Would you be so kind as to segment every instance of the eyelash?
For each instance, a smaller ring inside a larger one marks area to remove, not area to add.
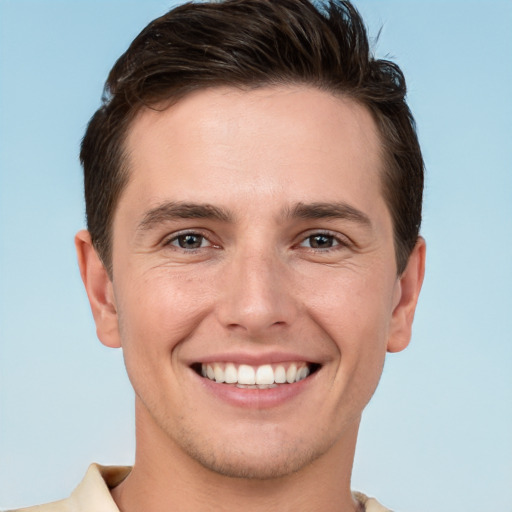
[[[163,246],[171,246],[179,250],[188,252],[192,252],[209,247],[216,247],[209,239],[206,235],[200,232],[194,231],[189,231],[185,232],[181,232],[176,234],[164,241]],[[195,247],[189,248],[179,246],[179,243],[180,238],[190,237],[201,238],[201,247]],[[209,242],[207,246],[202,246],[203,241]]]
[[[307,250],[318,252],[328,252],[337,250],[342,249],[349,246],[350,244],[346,238],[328,231],[315,231],[309,233],[306,237],[302,238],[298,245],[299,247],[303,247]],[[326,248],[306,246],[305,244],[309,241],[317,237],[322,237],[326,239],[329,239],[332,244],[331,246]]]
[[[317,252],[328,252],[341,249],[349,246],[350,244],[346,238],[328,231],[315,231],[300,239],[302,240],[295,246],[301,247],[307,250]],[[196,231],[188,231],[175,234],[164,242],[163,246],[171,246],[179,250],[187,252],[193,252],[210,247],[218,247],[203,233]],[[201,238],[200,247],[182,247],[179,240],[186,237]],[[309,240],[311,245],[313,238],[321,238],[327,239],[327,243],[331,243],[331,247],[312,247],[306,245]],[[203,246],[202,244],[206,241],[209,245]]]

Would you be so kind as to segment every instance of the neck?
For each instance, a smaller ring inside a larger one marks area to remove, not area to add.
[[[129,476],[118,486],[112,490],[112,495],[121,512],[133,512],[143,510],[147,512],[165,512],[172,510],[183,512],[198,512],[203,510],[230,511],[237,509],[247,512],[261,512],[271,510],[283,512],[353,512],[358,509],[350,490],[350,480],[358,427],[358,423],[347,428],[343,437],[326,453],[298,471],[282,477],[262,480],[227,477],[204,467],[181,448],[155,424],[141,404],[137,404],[137,446],[135,464]]]

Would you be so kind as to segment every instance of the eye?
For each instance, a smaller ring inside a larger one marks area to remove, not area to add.
[[[211,244],[204,236],[196,233],[187,233],[176,236],[169,240],[167,244],[187,250],[192,250],[210,246]]]
[[[315,249],[329,249],[341,245],[339,240],[333,235],[321,233],[316,233],[307,237],[299,246]]]

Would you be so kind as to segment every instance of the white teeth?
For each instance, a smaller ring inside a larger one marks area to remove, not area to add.
[[[259,366],[256,372],[255,380],[256,384],[274,384],[274,372],[271,365],[262,365],[264,366]]]
[[[243,389],[267,389],[277,387],[277,385],[275,384],[271,384],[269,385],[265,384],[257,385],[259,384],[252,385],[236,384],[236,387]]]
[[[251,366],[247,365],[240,365],[238,371],[238,383],[243,384],[252,385],[256,383],[255,378],[255,371]]]
[[[225,368],[224,374],[225,382],[228,383],[234,383],[238,382],[238,373],[236,368],[234,364],[232,363],[228,363]]]
[[[235,384],[240,388],[263,389],[275,387],[279,384],[299,382],[307,377],[311,373],[308,365],[301,363],[291,363],[286,370],[286,365],[280,364],[274,367],[269,364],[253,367],[249,365],[242,364],[237,367],[234,363],[209,363],[211,364],[202,363],[200,372],[202,376],[218,383]]]
[[[214,367],[214,373],[215,381],[221,383],[225,381],[224,372],[221,367],[217,364],[215,364]]]
[[[276,384],[285,383],[286,381],[286,372],[285,368],[281,365],[277,366],[274,372],[274,380]]]
[[[286,380],[288,383],[292,383],[295,382],[297,373],[297,368],[295,364],[291,364],[286,373]]]
[[[305,378],[309,375],[309,370],[307,367],[303,367],[298,370],[296,378],[296,382],[297,382],[304,379]]]

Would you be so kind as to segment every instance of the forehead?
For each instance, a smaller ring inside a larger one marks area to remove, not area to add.
[[[279,202],[282,207],[287,195],[295,202],[317,200],[328,201],[353,199],[358,196],[360,201],[372,190],[380,196],[380,180],[382,163],[380,138],[371,114],[355,101],[308,87],[269,87],[247,91],[230,88],[215,88],[191,94],[165,110],[143,109],[134,120],[129,130],[125,144],[129,173],[128,189],[136,190],[138,196],[156,204],[170,194],[173,200],[188,201],[228,202],[232,200],[250,201],[256,197],[271,204]]]

